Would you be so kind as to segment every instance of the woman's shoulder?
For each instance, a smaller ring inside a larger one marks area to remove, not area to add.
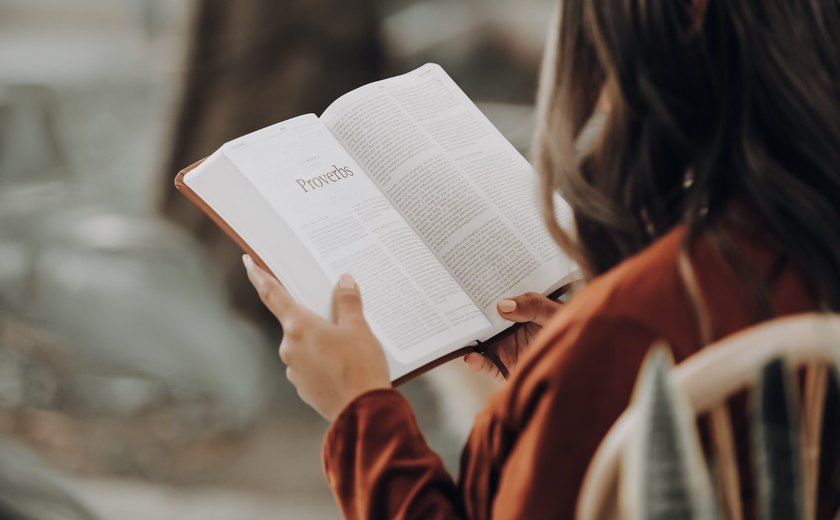
[[[592,281],[573,298],[546,326],[538,339],[535,351],[550,350],[550,346],[558,342],[571,343],[572,337],[577,342],[608,336],[626,327],[644,328],[667,337],[670,331],[685,332],[685,325],[694,323],[678,265],[679,255],[685,236],[685,227],[677,226],[641,252],[627,259]]]
[[[590,282],[540,332],[517,367],[517,372],[505,392],[506,408],[528,409],[545,391],[561,397],[571,392],[603,393],[626,404],[642,360],[652,344],[661,340],[669,345],[678,363],[702,348],[698,323],[698,309],[690,295],[680,271],[680,255],[686,239],[686,227],[679,225],[646,248]],[[687,255],[702,299],[712,338],[724,337],[754,323],[756,319],[754,288],[730,267],[712,236],[706,232],[692,241]],[[811,310],[813,306],[801,279],[792,266],[778,262],[779,254],[757,224],[746,228],[731,227],[726,235],[743,260],[760,279],[768,280],[773,315],[782,315]]]
[[[595,408],[623,407],[641,361],[651,344],[661,338],[671,344],[678,359],[688,355],[696,349],[694,319],[682,288],[677,262],[685,231],[680,225],[641,252],[593,280],[572,299],[540,332],[517,368],[516,374],[504,392],[498,396],[508,418],[518,422],[516,410],[529,410],[546,392],[558,396],[585,395]]]

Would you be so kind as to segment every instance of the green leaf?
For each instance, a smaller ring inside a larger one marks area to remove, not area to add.
[[[800,430],[799,413],[793,383],[783,360],[777,358],[762,369],[758,386],[754,391],[753,404],[753,423],[755,476],[757,483],[760,518],[771,520],[794,520],[804,518],[804,499],[802,481]]]
[[[632,405],[638,415],[639,423],[627,445],[624,459],[622,480],[622,500],[630,517],[652,520],[679,519],[714,519],[716,508],[709,473],[703,456],[693,410],[681,390],[673,383],[669,374],[673,361],[666,345],[656,345],[647,356],[638,379]]]

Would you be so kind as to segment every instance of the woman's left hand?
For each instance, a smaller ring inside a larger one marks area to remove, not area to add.
[[[283,338],[279,348],[280,359],[287,365],[286,376],[295,387],[300,398],[328,420],[333,420],[350,401],[369,390],[391,387],[387,362],[381,347],[364,318],[359,288],[350,275],[342,275],[334,291],[333,298],[332,321],[327,321],[296,302],[282,285],[271,275],[256,265],[247,254],[242,257],[249,279],[256,289],[262,301],[277,318],[283,329]]]

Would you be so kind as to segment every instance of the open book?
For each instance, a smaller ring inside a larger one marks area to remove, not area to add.
[[[496,313],[496,300],[531,290],[547,294],[579,278],[577,269],[548,236],[537,210],[534,169],[499,132],[438,65],[428,64],[406,74],[363,86],[337,99],[319,118],[311,113],[278,123],[226,143],[212,155],[178,174],[175,185],[230,234],[258,263],[273,273],[297,300],[322,316],[329,317],[332,289],[341,273],[350,273],[360,286],[366,318],[387,354],[392,380],[396,382],[461,354],[513,326]],[[558,196],[556,204],[561,222],[570,218],[569,209]]]

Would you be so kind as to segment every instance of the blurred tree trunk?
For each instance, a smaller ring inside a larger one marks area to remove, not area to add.
[[[254,311],[258,302],[244,275],[238,248],[209,220],[172,188],[171,180],[180,169],[210,154],[226,141],[276,122],[308,112],[319,113],[338,96],[354,88],[379,78],[383,63],[383,53],[377,37],[377,14],[374,0],[239,0],[235,2],[199,0],[197,3],[185,80],[171,141],[171,149],[163,173],[161,207],[164,214],[189,230],[206,246],[223,272],[235,305],[246,311]]]

